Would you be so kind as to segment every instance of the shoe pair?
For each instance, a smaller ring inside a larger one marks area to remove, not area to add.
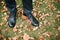
[[[9,19],[8,17],[8,23],[9,27],[13,28],[15,26],[16,22],[16,16],[17,10],[13,9],[10,11]],[[24,11],[24,15],[30,20],[32,25],[35,26],[39,26],[39,23],[32,14],[31,12]],[[14,10],[16,11],[11,11]]]

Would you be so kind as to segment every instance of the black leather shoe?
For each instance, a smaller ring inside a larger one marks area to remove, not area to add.
[[[35,20],[35,17],[31,14],[33,13],[24,13],[24,15],[28,17],[28,19],[32,22],[30,23],[34,26],[39,26],[39,22],[38,22],[36,18]]]
[[[13,28],[15,26],[16,22],[16,14],[17,10],[16,9],[12,9],[10,12],[10,14],[8,19],[8,23],[9,27]]]
[[[9,17],[8,19],[8,23],[9,27],[13,28],[15,26],[16,22],[16,18],[12,16],[13,17]]]

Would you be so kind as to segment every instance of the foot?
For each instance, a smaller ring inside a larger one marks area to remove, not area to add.
[[[28,19],[32,22],[30,23],[34,26],[39,26],[39,22],[38,22],[36,18],[35,20],[35,18],[31,13],[27,14],[29,15],[23,14],[28,17]]]
[[[9,27],[13,28],[15,26],[16,22],[16,17],[10,16],[9,15],[8,22]]]
[[[8,23],[9,27],[13,28],[15,26],[16,22],[16,17],[17,9],[16,8],[12,8],[14,9],[10,10],[10,14],[8,19]]]

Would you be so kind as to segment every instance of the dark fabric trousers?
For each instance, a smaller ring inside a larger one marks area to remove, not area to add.
[[[23,8],[23,10],[27,12],[31,12],[33,8],[32,5],[32,0],[22,0]],[[5,0],[6,6],[7,7],[9,11],[14,11],[11,9],[15,8],[16,10],[16,4],[15,0]]]

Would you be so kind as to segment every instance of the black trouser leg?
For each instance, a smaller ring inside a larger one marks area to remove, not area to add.
[[[8,23],[9,27],[13,28],[15,26],[16,22],[16,12],[17,14],[16,4],[15,0],[5,0],[6,5],[7,9],[11,12],[10,13],[8,20]]]
[[[32,2],[32,0],[22,0],[23,6],[24,11],[25,9],[29,11],[32,11],[33,7]]]
[[[26,15],[29,19],[31,21],[32,25],[37,26],[39,26],[39,23],[32,14],[33,13],[31,13],[33,8],[32,1],[33,0],[22,0],[23,5],[24,15]]]

